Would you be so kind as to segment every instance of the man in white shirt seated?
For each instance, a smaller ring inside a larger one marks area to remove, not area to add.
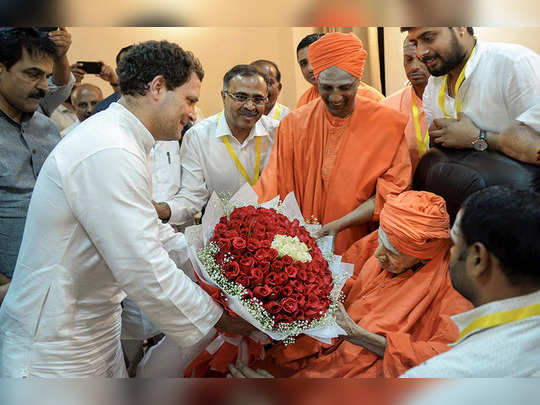
[[[252,65],[236,65],[224,75],[222,95],[224,110],[215,115],[203,120],[194,126],[185,134],[180,151],[180,160],[182,169],[181,188],[179,193],[165,202],[153,202],[160,219],[173,225],[182,225],[192,220],[194,215],[203,209],[214,191],[220,195],[231,197],[245,183],[255,184],[269,159],[279,122],[263,115],[267,97],[267,85],[264,78]]]
[[[401,31],[408,31],[409,40],[416,46],[417,56],[425,63],[431,75],[423,95],[423,104],[431,142],[447,148],[485,150],[494,150],[526,163],[540,164],[536,154],[540,149],[540,56],[535,52],[520,45],[482,42],[476,38],[472,27],[402,27]]]
[[[258,60],[251,63],[265,78],[268,86],[268,100],[265,106],[264,115],[277,120],[280,121],[290,112],[290,109],[284,105],[277,102],[279,96],[282,88],[281,77],[281,73],[278,67],[274,62],[267,60]]]
[[[462,206],[450,234],[454,245],[451,250],[450,277],[454,288],[474,304],[475,309],[452,317],[460,332],[459,338],[449,351],[430,359],[405,373],[402,377],[427,378],[455,378],[478,377],[487,378],[516,377],[540,377],[540,242],[540,193],[530,190],[513,190],[508,187],[496,186],[482,190],[470,196]]]
[[[42,167],[33,192],[13,279],[0,310],[0,377],[123,377],[127,376],[120,344],[121,301],[128,295],[160,330],[182,347],[194,346],[215,327],[233,334],[249,334],[254,329],[247,322],[230,316],[180,270],[172,259],[185,260],[185,242],[182,235],[161,224],[151,203],[151,163],[147,158],[156,140],[179,140],[180,129],[186,124],[199,97],[203,71],[199,61],[190,53],[167,41],[148,41],[134,46],[119,64],[118,73],[122,97],[105,111],[86,120],[54,148]]]
[[[64,137],[74,129],[82,122],[91,116],[95,107],[104,98],[100,88],[92,84],[86,83],[82,83],[74,89],[71,95],[72,105],[74,106],[74,110],[77,116],[78,120],[68,127],[61,131],[61,136]]]

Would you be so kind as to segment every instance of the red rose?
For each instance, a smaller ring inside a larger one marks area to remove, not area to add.
[[[254,257],[254,259],[258,262],[260,262],[268,260],[268,254],[266,249],[259,249],[255,252]]]
[[[297,302],[298,306],[303,307],[306,302],[306,300],[303,294],[298,293],[294,293],[291,295],[291,299],[292,298]]]
[[[273,272],[268,273],[265,278],[265,283],[268,285],[275,286],[277,283],[277,273]]]
[[[306,281],[307,279],[307,274],[306,270],[302,269],[300,269],[297,274],[298,279],[303,280],[301,281]]]
[[[276,314],[281,311],[282,305],[275,301],[268,301],[264,306],[268,313],[273,314],[271,315]]]
[[[288,266],[292,264],[293,263],[293,259],[289,256],[288,255],[284,255],[281,260],[283,261],[284,265],[284,266]]]
[[[239,237],[236,237],[232,238],[232,245],[235,249],[242,250],[246,248],[247,244],[245,240],[243,238]]]
[[[225,276],[230,280],[234,280],[234,278],[238,276],[240,272],[240,268],[239,264],[235,261],[231,261],[224,264],[223,269]]]
[[[277,260],[277,259],[279,255],[278,251],[275,249],[271,248],[267,250],[268,252],[268,256],[270,261],[272,261]]]
[[[258,243],[260,248],[270,249],[273,238],[268,238],[264,239],[264,238],[258,241]]]
[[[290,297],[283,299],[281,302],[282,307],[284,311],[289,313],[293,313],[298,310],[298,305],[295,299],[291,297]]]
[[[214,235],[220,237],[222,237],[227,229],[227,227],[225,224],[219,223],[218,223],[215,228],[214,231]]]
[[[278,286],[274,286],[272,289],[273,291],[273,295],[277,297],[281,296],[282,291],[282,287]]]
[[[260,247],[258,241],[253,238],[249,238],[247,244],[247,250],[251,252],[254,252]]]
[[[260,299],[262,299],[268,296],[272,293],[272,289],[269,287],[265,285],[261,286],[258,286],[253,289],[253,292],[254,296]]]
[[[218,240],[217,238],[217,243],[220,247],[220,249],[226,252],[230,251],[231,249],[231,240],[227,238],[219,238]]]
[[[277,278],[277,284],[279,285],[283,285],[287,282],[289,278],[286,272],[279,272]]]
[[[300,309],[299,309],[293,314],[293,318],[296,320],[304,320],[305,316],[304,311]]]
[[[294,266],[290,265],[285,267],[285,271],[288,277],[291,278],[295,278],[297,275],[297,268]]]
[[[251,237],[257,240],[261,240],[265,239],[266,235],[267,234],[263,231],[251,231]]]
[[[249,271],[253,266],[255,261],[254,260],[252,257],[243,257],[240,261],[240,267],[243,272],[249,272]]]
[[[243,223],[242,220],[238,219],[233,219],[235,220],[231,220],[229,225],[229,229],[235,230],[239,230],[241,227]]]
[[[242,297],[243,299],[248,300],[253,298],[253,294],[251,290],[246,290],[246,291]]]
[[[283,266],[283,262],[279,259],[272,261],[271,266],[272,270],[279,271]],[[273,250],[272,248],[271,250]]]
[[[230,239],[235,237],[239,236],[237,231],[232,229],[230,229],[225,232],[225,236]]]
[[[307,274],[307,281],[311,283],[313,283],[316,279],[316,274],[311,271],[310,270]]]
[[[248,287],[250,286],[250,282],[248,276],[243,274],[240,274],[236,279],[235,281],[243,286],[247,288]]]
[[[275,322],[275,324],[284,323],[291,323],[294,321],[291,317],[280,313],[276,315],[274,320]]]
[[[284,286],[286,287],[282,287],[281,294],[286,297],[291,295],[294,291],[294,289],[293,288],[289,286]]]
[[[263,282],[264,278],[264,273],[261,269],[257,267],[253,267],[250,271],[249,277],[252,283],[255,284],[259,284]]]

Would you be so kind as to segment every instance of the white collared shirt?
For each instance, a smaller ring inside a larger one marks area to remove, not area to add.
[[[180,159],[180,143],[177,141],[157,141],[152,148],[150,152],[150,157],[152,164],[152,196],[155,201],[166,201],[172,196],[178,193],[180,189],[181,170]]]
[[[468,116],[476,126],[487,131],[499,133],[511,126],[522,123],[540,132],[540,56],[532,50],[519,45],[512,44],[483,42],[477,39],[476,50],[468,62],[465,69],[465,78],[457,93],[462,105],[462,112]],[[439,91],[443,83],[444,76],[436,77],[431,75],[423,95],[423,105],[428,127],[435,118],[444,118],[444,114],[439,105],[438,99]],[[456,110],[455,99],[449,96],[445,90],[445,109],[454,119]]]
[[[279,103],[280,102],[276,102],[273,107],[271,111],[267,114],[266,115],[267,117],[280,121],[287,115],[290,113],[290,109],[284,105]]]
[[[183,235],[160,223],[152,203],[151,164],[148,157],[155,140],[143,124],[121,104],[113,103],[109,108],[87,119],[57,145],[44,164],[36,183],[28,212],[25,230],[13,279],[0,311],[0,376],[75,377],[126,376],[120,344],[120,303],[127,293],[156,326],[182,347],[192,346],[205,336],[221,316],[222,310],[204,291],[179,270],[169,255],[186,254]]]
[[[469,328],[458,342],[453,344],[450,350],[432,358],[406,372],[402,377],[411,378],[460,378],[475,377],[490,378],[513,377],[540,377],[540,315],[530,317],[491,327]],[[455,315],[451,318],[458,326],[460,333],[474,321],[487,316],[502,313],[540,303],[540,290],[534,293],[503,300],[491,302],[461,314]]]
[[[180,158],[182,169],[181,188],[179,193],[167,201],[171,210],[171,216],[169,223],[179,225],[189,221],[204,207],[213,192],[230,197],[242,186],[247,182],[236,166],[223,141],[223,137],[227,136],[232,148],[251,179],[253,178],[256,161],[256,138],[261,137],[261,153],[260,166],[261,170],[268,162],[279,122],[265,116],[261,117],[257,122],[247,138],[242,144],[232,135],[223,111],[215,115],[201,121],[188,130],[184,137],[180,151]]]

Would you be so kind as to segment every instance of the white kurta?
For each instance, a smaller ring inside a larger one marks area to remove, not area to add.
[[[180,192],[167,201],[171,211],[171,217],[168,223],[181,225],[191,220],[195,214],[201,211],[214,191],[219,194],[231,196],[245,184],[246,180],[236,166],[227,149],[222,138],[227,136],[231,146],[250,178],[253,178],[256,161],[256,138],[261,138],[261,151],[260,170],[266,165],[269,159],[279,121],[263,116],[259,119],[244,142],[242,144],[232,135],[222,110],[222,112],[201,121],[188,130],[184,137],[180,151],[180,158],[182,169]]]
[[[540,132],[540,56],[535,52],[520,45],[482,42],[478,39],[476,52],[469,60],[465,69],[465,78],[458,91],[458,96],[462,104],[462,112],[468,116],[478,127],[487,131],[500,132],[512,125],[523,123]],[[444,114],[439,105],[438,98],[439,91],[442,85],[444,76],[437,77],[431,76],[423,94],[423,105],[428,127],[435,118],[444,118]],[[444,97],[445,108],[448,114],[455,118],[456,100],[445,92]]]
[[[221,316],[223,310],[175,265],[168,254],[175,254],[176,236],[169,227],[163,228],[151,203],[152,184],[149,155],[154,139],[138,119],[120,104],[114,103],[108,109],[85,120],[72,135],[63,139],[48,157],[39,175],[30,204],[24,235],[13,279],[0,311],[0,377],[61,377],[126,376],[120,344],[120,303],[127,293],[141,309],[157,326],[180,346],[192,346],[207,334]]]
[[[495,378],[512,377],[516,378],[527,377],[540,377],[540,316],[539,315],[491,327],[485,327],[473,330],[465,335],[448,351],[432,358],[421,364],[411,369],[401,376],[407,378],[466,378],[470,377]],[[540,291],[535,293],[499,301],[495,301],[458,315],[452,317],[461,332],[474,321],[487,316],[506,312],[540,304]]]

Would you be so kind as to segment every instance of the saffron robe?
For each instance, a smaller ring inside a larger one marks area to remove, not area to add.
[[[374,88],[361,81],[357,91],[357,95],[363,97],[370,99],[376,102],[378,102],[384,99],[384,95]],[[320,97],[320,95],[317,86],[312,86],[301,96],[296,106],[298,108]]]
[[[265,202],[278,195],[283,199],[290,191],[294,192],[305,220],[317,219],[323,225],[340,218],[352,211],[372,196],[376,195],[375,211],[372,220],[376,221],[386,198],[390,194],[396,195],[407,189],[411,182],[411,165],[406,141],[403,134],[407,121],[407,117],[383,105],[357,96],[353,114],[345,119],[331,116],[321,98],[292,112],[281,121],[269,162],[254,188],[259,197],[259,202]],[[335,254],[341,254],[356,241],[369,232],[368,223],[347,228],[337,235],[335,246]]]
[[[418,121],[420,129],[420,133],[423,138],[426,134],[427,130],[427,124],[425,115],[422,104],[422,99],[418,97],[410,85],[383,99],[381,103],[405,114],[410,118],[405,129],[405,136],[408,144],[413,170],[416,168],[421,157],[418,151],[418,143],[416,130],[413,116],[412,103],[412,95],[414,92],[414,97],[418,110]]]
[[[334,346],[325,345],[305,335],[289,346],[279,344],[268,351],[265,361],[258,366],[265,367],[279,377],[322,378],[363,377],[396,377],[429,358],[448,350],[448,345],[457,339],[459,331],[451,316],[471,309],[472,305],[452,287],[448,271],[450,253],[448,244],[442,251],[416,272],[409,270],[396,276],[380,267],[376,258],[371,256],[360,271],[355,271],[357,277],[344,303],[347,312],[355,322],[366,330],[387,337],[387,346],[383,358],[364,348],[345,341],[335,340]],[[367,246],[363,240],[356,243],[363,245]],[[347,253],[346,258],[352,262],[351,258]],[[359,259],[364,260],[361,254]]]

